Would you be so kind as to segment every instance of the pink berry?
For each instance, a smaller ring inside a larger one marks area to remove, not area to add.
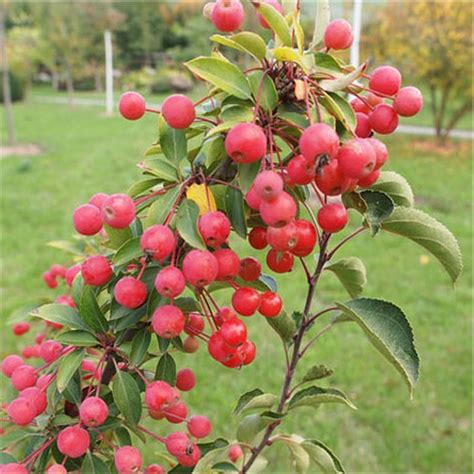
[[[93,286],[100,286],[104,285],[109,282],[113,275],[113,271],[111,266],[109,262],[106,257],[102,256],[91,256],[86,259],[83,263],[81,269],[82,276],[85,284]]]
[[[337,19],[330,22],[326,28],[324,35],[324,40],[325,46],[329,49],[339,50],[343,50],[348,48],[352,45],[353,39],[352,29],[350,24],[346,21],[342,19]]]
[[[171,339],[178,336],[183,331],[185,323],[185,319],[181,310],[177,307],[173,305],[164,305],[155,310],[152,317],[152,325],[154,332],[164,339]]]
[[[268,318],[277,317],[280,313],[283,305],[281,297],[276,293],[268,291],[261,295],[259,308],[258,309],[259,313]]]
[[[20,336],[28,332],[30,328],[30,324],[27,322],[22,322],[14,324],[12,330],[13,330],[13,334],[17,336]]]
[[[114,293],[115,298],[119,304],[127,308],[132,309],[138,308],[140,306],[146,301],[148,291],[146,285],[141,281],[131,276],[127,276],[120,279],[115,286]]]
[[[302,155],[297,155],[289,161],[287,168],[288,175],[292,182],[299,185],[305,185],[310,183],[314,179],[316,171],[315,170],[315,164],[314,160],[309,161]]]
[[[162,269],[157,275],[155,281],[155,287],[157,291],[161,296],[169,298],[173,298],[178,296],[184,291],[186,284],[186,280],[181,270],[174,266],[169,266]]]
[[[195,386],[196,380],[194,372],[188,368],[183,368],[178,371],[176,377],[176,386],[179,390],[184,391],[190,391]]]
[[[235,310],[240,314],[244,316],[251,316],[257,311],[260,301],[260,296],[256,290],[252,288],[248,287],[242,287],[235,291],[232,297],[232,305]]]
[[[318,123],[306,128],[302,134],[299,141],[300,150],[304,157],[309,161],[316,160],[322,156],[326,156],[329,160],[335,158],[337,154],[339,146],[339,138],[336,132],[329,126],[323,123]]]
[[[171,128],[178,129],[184,129],[189,127],[195,119],[195,109],[192,100],[184,95],[178,94],[167,97],[162,105],[161,110],[164,119]]]
[[[151,464],[145,468],[144,474],[166,474],[166,472],[164,468],[160,465],[156,464]]]
[[[83,424],[89,427],[94,427],[99,426],[103,424],[107,418],[109,412],[107,404],[100,398],[96,396],[92,396],[87,398],[82,402],[80,406],[79,413],[80,419]]]
[[[240,266],[240,261],[238,256],[233,250],[229,249],[218,249],[213,254],[217,260],[218,264],[218,272],[216,280],[220,281],[224,281],[229,280],[234,278],[238,275]]]
[[[74,426],[70,426],[64,429],[59,433],[57,441],[57,447],[62,454],[71,458],[77,458],[85,454],[89,447],[90,443],[90,437],[88,431],[75,424]]]
[[[174,404],[168,407],[164,410],[165,418],[171,423],[175,424],[179,424],[186,420],[188,414],[188,410],[185,404],[186,403],[180,402]]]
[[[266,237],[266,229],[263,227],[255,227],[249,232],[248,238],[250,245],[255,249],[260,250],[265,248],[268,244]]]
[[[240,123],[232,128],[227,135],[225,141],[225,145],[226,151],[229,157],[236,162],[241,163],[251,163],[262,159],[266,155],[267,140],[262,128],[252,123]]]
[[[282,192],[273,200],[269,202],[263,200],[260,207],[260,213],[263,220],[267,225],[274,227],[282,227],[286,225],[295,218],[297,211],[297,206],[292,196],[285,192]]]
[[[354,111],[355,112],[357,112],[362,113],[367,115],[370,111],[370,107],[364,101],[357,97],[351,101],[350,104]]]
[[[374,138],[369,138],[367,141],[372,147],[375,151],[376,157],[375,169],[379,169],[384,165],[388,158],[388,151],[386,145],[381,141]]]
[[[293,254],[287,251],[281,252],[272,249],[267,253],[266,262],[269,268],[273,271],[277,273],[285,273],[291,271],[293,267],[294,263],[294,258]]]
[[[217,29],[223,32],[230,32],[239,29],[244,19],[244,10],[239,0],[216,0],[212,10],[211,17],[212,22]]]
[[[198,224],[199,231],[206,245],[211,247],[216,248],[223,244],[226,241],[230,234],[231,225],[229,219],[221,211],[212,211],[200,216]]]
[[[43,281],[47,284],[48,287],[52,289],[56,288],[58,284],[56,278],[50,271],[47,271],[42,274]]]
[[[16,463],[7,463],[9,464],[0,465],[0,474],[29,474],[27,469],[20,464]]]
[[[359,112],[356,112],[356,124],[355,133],[358,137],[362,138],[366,138],[369,137],[372,131],[370,124],[369,119],[367,115]]]
[[[391,96],[396,94],[399,90],[401,83],[401,75],[399,71],[395,68],[390,66],[380,66],[373,71],[369,83],[369,88],[376,93],[380,93],[382,94]]]
[[[121,115],[125,118],[129,120],[136,120],[141,118],[145,113],[146,109],[146,105],[145,100],[142,95],[136,92],[129,92],[123,93],[119,100],[119,111]]]
[[[67,474],[67,471],[65,467],[60,464],[53,464],[47,468],[46,473],[47,474]]]
[[[229,446],[228,456],[231,461],[235,463],[235,462],[243,456],[243,452],[241,447],[237,444],[236,444]]]
[[[269,245],[274,249],[278,251],[283,251],[290,250],[296,246],[298,241],[297,238],[297,228],[294,222],[291,222],[285,226],[276,228],[277,227],[268,227],[266,237]]]
[[[51,374],[43,374],[43,375],[39,377],[36,383],[36,387],[40,389],[40,390],[44,390],[45,388],[49,386],[49,385],[54,379],[53,375]]]
[[[19,398],[23,398],[29,400],[33,405],[36,411],[36,417],[42,413],[46,410],[47,406],[47,399],[45,391],[42,390],[36,386],[37,387],[30,387],[23,390],[19,393]]]
[[[74,280],[76,276],[81,270],[81,266],[79,263],[68,268],[66,274],[65,278],[68,286],[72,286]]]
[[[348,214],[346,208],[340,203],[331,203],[323,206],[319,211],[317,215],[317,219],[320,226],[325,232],[332,233],[338,232],[344,228],[348,221]]]
[[[321,168],[316,176],[315,181],[320,191],[329,196],[334,196],[342,194],[347,191],[351,183],[351,178],[348,177],[343,173],[339,164],[339,160],[331,160],[328,164]]]
[[[236,318],[231,318],[230,320],[224,321],[219,330],[220,333],[225,343],[231,346],[235,347],[240,345],[244,343],[247,339],[247,329],[244,323],[240,320]]]
[[[420,90],[415,87],[409,86],[400,89],[397,94],[393,103],[393,107],[396,113],[402,116],[406,117],[410,117],[415,115],[422,109],[423,105],[423,96]]]
[[[169,227],[162,225],[154,225],[150,227],[142,234],[140,242],[142,250],[149,255],[155,260],[161,261],[169,256],[173,251],[176,245],[176,237]]]
[[[210,433],[212,428],[211,424],[208,418],[204,416],[197,415],[191,417],[187,423],[188,429],[191,435],[198,439],[207,437]]]
[[[369,187],[373,185],[378,179],[380,176],[380,169],[376,169],[373,171],[367,176],[363,178],[358,181],[358,185],[362,187]]]
[[[347,177],[354,179],[359,179],[364,177],[371,173],[375,166],[376,158],[375,152],[372,146],[364,140],[360,139],[353,139],[347,141],[340,149],[337,157],[341,171]]]
[[[247,192],[245,196],[245,200],[248,206],[252,209],[257,211],[261,208],[260,207],[262,200],[257,194],[255,190],[255,187],[252,185],[248,192]]]
[[[35,385],[37,378],[35,369],[31,366],[25,364],[18,367],[12,372],[11,378],[11,382],[13,386],[16,390],[21,391],[27,388]]]
[[[161,411],[165,407],[171,404],[173,404],[179,399],[176,394],[174,389],[167,383],[163,381],[156,381],[149,384],[146,389],[145,394],[145,402],[148,408],[155,411]]]
[[[184,339],[183,344],[183,349],[185,353],[192,353],[196,352],[199,348],[200,344],[196,337],[190,336],[188,336]]]
[[[131,446],[122,446],[115,451],[114,462],[116,467],[119,474],[129,474],[140,471],[142,463],[142,458],[139,450]]]
[[[281,14],[283,15],[284,11],[282,6],[279,2],[278,0],[263,0],[263,3],[265,3],[271,6]],[[257,17],[258,21],[262,27],[266,29],[270,29],[270,26],[263,16],[259,13],[257,13]]]
[[[71,295],[64,294],[62,295],[58,295],[56,299],[55,300],[56,303],[68,306],[75,308],[76,306],[74,300]]]
[[[109,196],[108,194],[102,193],[95,193],[89,200],[89,204],[94,206],[98,208],[100,210],[102,210],[103,205],[106,200]]]
[[[255,258],[251,257],[247,257],[240,260],[240,266],[238,276],[243,280],[248,282],[257,280],[261,274],[261,265],[259,261]]]
[[[102,228],[103,224],[103,220],[101,211],[95,206],[90,204],[84,204],[75,209],[73,216],[73,221],[75,229],[79,234],[88,236],[97,234]]]
[[[57,359],[60,355],[62,351],[62,345],[58,342],[54,340],[47,340],[42,343],[40,347],[40,355],[43,360],[48,363],[53,361]]]
[[[4,360],[2,361],[1,368],[2,372],[5,376],[10,378],[15,369],[23,365],[24,364],[23,360],[20,356],[13,354],[6,356]]]
[[[375,108],[369,115],[369,119],[370,125],[375,132],[382,134],[389,134],[393,132],[397,129],[399,122],[399,118],[397,114],[391,106],[386,104],[378,104]]]
[[[291,250],[292,254],[300,257],[304,257],[310,254],[313,250],[317,242],[317,235],[316,230],[313,224],[306,220],[301,219],[295,221],[296,230],[297,236],[297,244]]]
[[[21,426],[25,426],[31,423],[37,415],[36,407],[30,399],[26,398],[18,398],[9,403],[7,410],[7,413],[9,417],[16,425]]]
[[[184,455],[177,456],[177,460],[182,466],[187,467],[191,467],[195,466],[198,462],[200,458],[200,451],[199,447],[195,444],[191,444],[187,449]]]
[[[184,433],[178,432],[174,432],[167,436],[165,443],[166,448],[171,455],[176,456],[180,456],[185,454],[191,444],[188,436]]]
[[[102,213],[104,221],[109,227],[120,229],[128,227],[132,223],[135,218],[135,205],[133,200],[127,194],[112,194],[103,202],[102,209]]]
[[[255,192],[263,201],[271,201],[279,196],[283,192],[284,183],[281,175],[273,171],[268,170],[262,172],[257,175],[253,184]]]
[[[182,267],[183,273],[187,281],[192,285],[198,287],[203,287],[213,282],[217,278],[219,270],[218,262],[215,256],[211,252],[203,250],[193,250],[188,252],[183,260]]]
[[[192,336],[199,334],[203,331],[205,325],[203,317],[199,314],[195,313],[190,313],[187,317],[186,325],[185,326],[184,331],[188,334]]]

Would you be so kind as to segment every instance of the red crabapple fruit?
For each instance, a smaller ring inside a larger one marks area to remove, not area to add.
[[[142,249],[146,254],[151,256],[155,260],[160,261],[168,257],[173,251],[176,245],[176,237],[170,228],[164,225],[160,225],[153,225],[144,231],[141,237],[140,244]]]
[[[103,424],[107,418],[109,412],[107,404],[100,398],[96,396],[92,396],[85,399],[81,404],[79,410],[79,414],[81,422],[85,425],[89,427],[94,427],[99,426]]]
[[[222,32],[231,32],[239,29],[244,19],[244,10],[242,5],[239,0],[216,0],[212,10],[211,17],[212,22],[217,29]]]
[[[49,288],[53,289],[57,287],[58,285],[56,278],[50,271],[47,271],[43,273],[42,278]]]
[[[119,111],[121,115],[125,118],[129,120],[136,120],[141,118],[145,113],[146,109],[146,105],[145,100],[142,95],[136,92],[129,91],[122,94],[119,100]]]
[[[90,198],[88,203],[96,207],[100,210],[102,210],[103,205],[106,200],[109,196],[107,194],[103,193],[96,193]]]
[[[176,403],[171,406],[167,407],[164,411],[165,417],[170,423],[179,424],[185,421],[188,415],[188,411],[187,407],[185,403],[181,402]]]
[[[48,363],[53,361],[57,359],[61,355],[62,349],[62,345],[58,342],[54,340],[47,340],[42,343],[40,347],[40,355],[43,360]]]
[[[401,75],[399,71],[395,68],[390,66],[380,66],[373,71],[369,83],[369,87],[373,92],[391,96],[396,94],[399,91],[401,83]]]
[[[25,398],[18,398],[9,403],[7,410],[7,413],[12,422],[19,426],[25,426],[31,423],[37,415],[36,408],[33,403],[29,399]]]
[[[260,296],[256,290],[252,288],[248,287],[242,287],[235,291],[232,297],[232,305],[235,311],[244,316],[251,316],[257,311],[260,301]]]
[[[184,330],[187,334],[193,336],[201,333],[205,326],[204,319],[200,314],[196,313],[191,313],[187,315],[186,324]]]
[[[284,183],[281,175],[273,171],[267,170],[258,174],[255,179],[253,185],[255,192],[261,200],[266,201],[271,201],[279,196],[283,190]]]
[[[297,155],[288,162],[287,168],[287,172],[290,179],[293,183],[300,185],[305,185],[310,183],[314,178],[316,173],[314,160],[309,161],[302,155]]]
[[[144,474],[166,474],[166,472],[164,468],[160,465],[156,464],[149,464],[145,469]]]
[[[132,223],[135,218],[135,204],[131,197],[125,194],[112,194],[103,202],[102,209],[102,213],[104,221],[109,227],[120,229],[128,227]]]
[[[255,249],[260,250],[265,248],[268,244],[266,237],[266,229],[263,227],[255,227],[249,232],[248,238],[250,245]]]
[[[422,109],[423,105],[423,96],[419,89],[415,87],[409,86],[400,89],[397,94],[393,103],[393,107],[396,113],[402,116],[406,117],[410,117],[415,115]]]
[[[316,175],[315,182],[320,191],[324,194],[330,196],[334,196],[342,194],[347,191],[351,183],[351,178],[347,177],[342,171],[339,164],[339,160],[331,160],[331,161],[319,170],[318,174]]]
[[[232,128],[228,133],[225,140],[225,148],[228,155],[231,159],[238,163],[251,163],[259,160],[263,158],[266,152],[267,142],[265,134],[260,126],[250,123],[240,123]]]
[[[119,474],[129,474],[140,471],[142,463],[142,458],[140,453],[138,449],[131,446],[122,446],[115,451],[114,462],[117,470]]]
[[[284,11],[282,6],[279,2],[278,0],[263,0],[263,2],[269,5],[270,5],[281,14],[284,15]],[[262,27],[266,29],[270,29],[270,26],[263,16],[259,13],[257,13],[257,18],[259,23]]]
[[[364,177],[371,173],[375,166],[376,158],[375,152],[370,144],[361,139],[350,139],[340,149],[337,158],[342,173],[346,176],[353,179],[359,179]]]
[[[200,458],[200,450],[197,444],[191,444],[186,451],[185,455],[177,456],[178,463],[185,467],[191,467],[195,466],[198,462]]]
[[[235,463],[236,461],[242,457],[244,453],[243,452],[242,448],[238,444],[234,444],[229,447],[228,456],[231,461]]]
[[[176,456],[180,456],[185,454],[188,448],[191,444],[189,437],[185,433],[179,432],[175,432],[168,435],[165,440],[165,444],[166,448],[171,455]]]
[[[210,433],[212,428],[209,419],[204,416],[196,415],[191,417],[187,423],[188,430],[191,435],[198,439],[207,437]]]
[[[177,397],[174,389],[167,383],[163,381],[156,381],[149,384],[148,385],[145,392],[145,402],[148,408],[155,411],[161,411],[164,407],[177,401]]]
[[[244,323],[240,320],[236,318],[233,318],[226,321],[224,321],[219,330],[220,333],[225,343],[231,346],[238,346],[244,343],[247,339],[247,329]]]
[[[370,125],[375,132],[382,134],[389,134],[395,131],[399,123],[399,119],[398,115],[395,111],[390,105],[386,104],[378,104],[375,108],[369,115],[369,119]]]
[[[238,275],[241,279],[248,282],[257,280],[261,274],[261,265],[259,261],[255,258],[251,257],[246,257],[240,260]]]
[[[81,269],[82,276],[85,284],[93,286],[100,286],[104,285],[109,282],[113,275],[113,271],[111,266],[109,262],[106,257],[98,255],[89,257],[83,262]]]
[[[272,249],[267,253],[266,262],[269,268],[273,271],[277,273],[285,273],[291,271],[293,267],[294,263],[294,255],[288,251],[280,252]]]
[[[348,214],[346,209],[343,204],[339,203],[330,203],[323,206],[319,211],[317,215],[318,223],[323,230],[328,233],[334,233],[339,231],[344,228],[348,221]]]
[[[387,148],[385,144],[379,140],[374,138],[370,138],[366,140],[372,147],[375,151],[376,157],[375,169],[380,169],[384,165],[388,158],[388,152]]]
[[[179,390],[184,391],[189,391],[193,389],[196,383],[195,373],[189,368],[183,368],[178,371],[176,375],[176,386]]]
[[[278,251],[283,251],[290,250],[297,245],[297,228],[294,222],[291,222],[285,226],[281,227],[268,227],[267,230],[266,237],[269,245],[274,249]]]
[[[181,310],[177,307],[173,305],[163,305],[156,309],[152,317],[152,325],[154,332],[164,339],[171,339],[178,336],[183,331],[185,323],[185,319]]]
[[[45,411],[47,407],[47,399],[46,392],[37,387],[30,387],[23,390],[19,393],[19,398],[24,398],[28,400],[32,403],[35,408],[36,412],[36,416],[39,415]]]
[[[197,338],[192,336],[188,336],[184,339],[183,344],[183,349],[185,353],[192,353],[196,352],[199,348],[200,344]]]
[[[216,280],[220,281],[224,281],[235,278],[239,272],[240,264],[240,259],[234,251],[230,249],[218,249],[213,254],[217,260],[218,264],[218,272]]]
[[[1,367],[2,372],[5,376],[9,378],[11,377],[14,370],[24,364],[23,360],[20,356],[13,354],[6,356],[2,362]]]
[[[20,322],[15,324],[14,324],[12,328],[13,332],[14,335],[19,336],[23,335],[28,332],[30,328],[30,324],[27,322]]]
[[[351,107],[353,108],[354,112],[357,112],[362,113],[367,115],[370,111],[370,107],[361,99],[357,97],[350,102]]]
[[[259,211],[262,200],[257,194],[253,185],[252,185],[249,190],[246,194],[245,196],[245,200],[247,204],[250,208],[254,210]]]
[[[81,266],[79,263],[68,268],[66,272],[65,281],[66,279],[66,284],[71,287],[75,278],[77,274],[81,272]]]
[[[343,50],[348,48],[352,45],[353,39],[352,29],[350,24],[346,21],[342,19],[337,19],[330,22],[327,26],[324,33],[324,43],[326,48],[330,49],[339,50]]]
[[[18,367],[12,372],[11,379],[12,386],[17,390],[21,391],[36,384],[37,376],[35,369],[31,366],[25,364]]]
[[[164,119],[171,128],[178,129],[184,129],[189,127],[195,119],[195,109],[192,100],[181,94],[175,94],[166,98],[162,105],[161,110]]]
[[[337,154],[339,146],[339,138],[336,132],[330,126],[323,123],[318,123],[306,128],[302,134],[299,141],[300,151],[307,160],[317,160],[320,156],[325,156],[329,159],[335,158]]]
[[[263,220],[267,225],[275,227],[282,227],[286,225],[295,218],[297,211],[297,207],[295,201],[292,196],[285,192],[281,192],[274,200],[268,202],[263,200],[260,207],[260,213]]]
[[[224,243],[230,235],[231,225],[229,220],[225,214],[219,211],[212,211],[200,216],[198,224],[199,231],[206,245],[214,248],[218,247]]]
[[[219,265],[217,259],[211,252],[203,250],[193,250],[188,252],[183,260],[182,267],[183,273],[187,281],[192,285],[196,287],[203,287],[213,282],[218,275],[219,269]]]
[[[281,297],[276,293],[269,291],[262,293],[260,300],[260,304],[258,309],[259,313],[268,318],[272,318],[278,316],[280,313],[283,305]]]
[[[358,181],[358,186],[364,187],[364,188],[372,186],[379,178],[380,176],[380,169],[376,169],[373,171],[367,176],[363,178]]]
[[[63,465],[59,464],[51,464],[46,470],[45,474],[67,474],[67,470],[66,469]]]
[[[369,137],[372,131],[370,124],[369,119],[367,115],[359,112],[356,112],[356,123],[355,134],[360,138],[365,138]]]
[[[291,253],[299,257],[304,257],[310,254],[313,250],[317,242],[317,235],[316,230],[313,224],[305,219],[300,219],[296,220],[294,224],[296,228],[296,238],[297,242],[295,246],[291,249]]]
[[[155,287],[157,291],[161,296],[169,298],[173,298],[179,296],[184,290],[186,285],[186,281],[184,276],[181,270],[174,266],[168,266],[159,271],[156,277],[155,282]]]
[[[77,458],[85,454],[89,447],[90,443],[90,437],[88,431],[75,424],[74,426],[70,426],[62,430],[59,434],[57,440],[57,445],[58,449],[62,454],[71,458]]]
[[[90,204],[84,204],[75,209],[73,216],[73,221],[75,230],[80,234],[88,236],[97,234],[102,228],[103,224],[103,220],[101,211],[95,206]]]
[[[115,286],[114,291],[114,295],[117,302],[121,305],[127,308],[132,309],[138,308],[140,306],[146,301],[148,291],[146,285],[141,281],[131,276],[127,276],[120,279]]]

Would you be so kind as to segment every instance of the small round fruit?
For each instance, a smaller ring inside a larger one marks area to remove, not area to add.
[[[261,295],[260,305],[258,309],[259,313],[268,318],[272,318],[278,316],[280,313],[283,305],[281,297],[276,293],[268,291]]]
[[[333,128],[323,123],[318,123],[306,128],[302,134],[299,141],[300,151],[307,160],[313,161],[323,156],[327,156],[327,159],[332,159],[336,157],[339,147],[339,137]]]
[[[12,330],[14,335],[19,336],[26,334],[28,332],[30,328],[30,324],[27,322],[20,322],[13,325]]]
[[[168,407],[164,410],[165,418],[171,423],[177,424],[181,423],[186,420],[188,415],[188,411],[187,407],[184,402],[180,401]]]
[[[249,190],[246,194],[245,196],[245,200],[247,204],[250,208],[254,210],[259,211],[262,200],[257,194],[253,185],[252,185]]]
[[[117,283],[114,289],[114,295],[117,302],[121,305],[127,308],[132,309],[138,308],[140,306],[146,301],[148,291],[146,285],[141,281],[131,276],[127,276],[120,279]]]
[[[292,270],[294,263],[294,255],[287,251],[281,252],[271,249],[267,254],[266,258],[266,262],[269,268],[273,271],[277,273],[286,273]]]
[[[155,287],[157,291],[161,296],[169,298],[173,298],[178,296],[184,291],[186,284],[186,280],[181,270],[174,266],[169,266],[162,269],[157,275],[155,281]]]
[[[58,435],[57,444],[58,449],[62,454],[71,458],[77,458],[85,454],[89,447],[90,443],[90,437],[88,431],[76,425],[74,426],[70,426],[62,430]]]
[[[183,331],[185,323],[185,319],[181,310],[177,307],[173,305],[163,305],[156,309],[152,317],[152,325],[154,332],[164,339],[171,339],[178,336]]]
[[[203,287],[213,282],[217,278],[219,270],[218,262],[215,256],[211,252],[203,250],[193,250],[188,252],[183,260],[182,267],[183,273],[187,281],[192,285],[198,287]]]
[[[164,468],[160,465],[156,464],[149,464],[145,469],[144,474],[166,474],[166,472]]]
[[[286,225],[295,218],[297,211],[297,207],[295,201],[292,196],[285,192],[282,192],[273,200],[269,202],[265,201],[262,201],[260,208],[261,217],[266,224],[273,227],[282,227]]]
[[[67,474],[67,470],[66,469],[63,465],[59,464],[51,464],[46,470],[46,474]]]
[[[10,378],[15,369],[25,364],[20,356],[13,354],[10,355],[6,356],[2,362],[1,367],[2,372],[6,377]]]
[[[240,345],[244,343],[247,339],[247,329],[244,323],[240,320],[236,318],[233,318],[226,321],[224,321],[219,330],[222,337],[226,344],[235,347]]]
[[[96,207],[100,210],[102,210],[103,205],[106,200],[109,196],[108,194],[102,193],[96,193],[90,198],[88,203]]]
[[[122,446],[115,451],[114,460],[115,467],[116,467],[119,474],[129,474],[139,472],[141,468],[142,462],[142,458],[139,450],[131,446]]]
[[[283,180],[280,174],[273,171],[267,170],[263,171],[257,175],[253,184],[255,192],[259,197],[263,201],[271,201],[279,196],[283,190],[284,184]]]
[[[255,344],[251,341],[247,340],[238,348],[241,359],[243,365],[249,365],[255,359],[256,353],[256,348]]]
[[[244,10],[242,5],[239,0],[216,0],[216,1],[212,9],[211,20],[215,27],[222,32],[231,32],[239,29],[243,22],[244,18]]]
[[[145,100],[142,95],[136,92],[131,91],[123,93],[119,100],[119,111],[122,116],[126,119],[131,120],[136,120],[141,118],[145,114],[146,108],[146,104]]]
[[[198,225],[199,231],[206,245],[214,248],[218,247],[224,243],[230,235],[231,225],[229,220],[225,214],[219,211],[211,211],[199,217]]]
[[[188,336],[184,339],[183,344],[183,349],[185,353],[192,353],[196,352],[199,348],[200,344],[198,339],[192,336]]]
[[[155,260],[160,261],[168,257],[173,251],[176,245],[176,237],[170,228],[164,225],[156,225],[152,225],[152,226],[145,230],[141,237],[140,242],[141,247],[144,252]]]
[[[25,426],[31,423],[37,415],[35,406],[29,399],[25,398],[18,398],[9,403],[7,410],[7,413],[12,422],[19,426]]]
[[[399,119],[398,115],[395,111],[390,105],[386,104],[378,104],[375,108],[369,115],[369,119],[370,125],[375,132],[382,134],[389,134],[393,132],[397,129],[399,123]]]
[[[49,363],[57,359],[61,355],[62,349],[62,345],[58,342],[54,340],[47,340],[41,343],[40,350],[40,356],[45,362]]]
[[[289,224],[283,227],[268,227],[266,236],[269,244],[274,250],[281,251],[285,251],[293,249],[297,244],[297,228],[294,222],[290,222]]]
[[[125,194],[113,194],[104,201],[102,208],[102,214],[104,222],[111,227],[119,229],[126,228],[132,223],[135,218],[135,204],[131,197]]]
[[[194,336],[201,333],[205,327],[205,323],[203,318],[200,314],[194,313],[190,313],[187,317],[186,324],[184,330],[188,335]]]
[[[36,417],[42,413],[46,410],[47,406],[47,397],[45,391],[40,389],[37,385],[34,387],[30,387],[23,390],[19,393],[19,398],[24,398],[28,400],[32,403],[35,408],[36,412]]]
[[[397,94],[393,103],[393,107],[396,113],[402,116],[406,117],[410,117],[415,115],[422,109],[423,105],[423,96],[420,90],[415,87],[409,86],[400,89]]]
[[[340,149],[337,158],[340,169],[345,176],[354,179],[359,179],[364,177],[371,173],[375,166],[376,157],[372,145],[361,139],[350,139]]]
[[[231,159],[238,163],[251,163],[262,159],[266,155],[267,140],[262,128],[252,123],[240,123],[232,128],[227,135],[225,141],[225,148],[228,155]]]
[[[92,396],[85,399],[81,404],[79,410],[79,414],[81,422],[85,425],[89,427],[94,427],[99,426],[103,424],[107,418],[109,412],[107,404],[100,398],[96,396]]]
[[[81,267],[83,267],[79,264],[77,264],[72,266],[67,269],[65,278],[67,286],[71,287],[77,274],[81,272]]]
[[[296,246],[291,249],[291,253],[299,257],[304,257],[310,254],[313,250],[317,242],[317,233],[314,225],[310,222],[304,219],[300,219],[295,221],[296,231],[297,236],[296,237],[297,242]]]
[[[12,385],[16,390],[21,391],[27,388],[35,385],[37,379],[37,375],[35,370],[31,365],[24,364],[14,369],[11,376],[11,381]]]
[[[88,236],[97,234],[102,228],[103,224],[103,220],[101,211],[95,206],[90,204],[84,204],[75,209],[73,216],[73,222],[75,230],[80,234]]]
[[[211,424],[208,418],[204,416],[196,415],[191,417],[187,423],[188,430],[191,435],[199,439],[207,437],[210,433],[212,428]]]
[[[330,22],[327,26],[324,33],[324,41],[326,48],[331,49],[337,50],[341,50],[348,49],[352,45],[353,39],[353,35],[351,25],[346,21],[342,19],[337,19]]]
[[[242,287],[235,291],[232,297],[232,305],[235,311],[236,311],[243,316],[251,316],[257,311],[260,301],[260,296],[256,290],[252,288],[248,287]]]
[[[334,233],[339,231],[343,229],[346,225],[348,221],[348,214],[346,209],[343,204],[339,203],[331,203],[323,206],[319,211],[317,215],[318,223],[323,230],[328,233]]]
[[[347,191],[351,183],[351,178],[347,177],[342,171],[339,164],[339,160],[331,160],[331,161],[320,169],[315,179],[316,184],[320,191],[329,196],[334,196],[342,194]]]
[[[261,274],[261,266],[260,262],[256,259],[252,257],[247,257],[240,260],[239,265],[239,269],[238,274],[241,279],[248,282],[257,280]]]
[[[186,467],[192,467],[196,465],[199,461],[201,455],[199,447],[195,444],[191,444],[187,449],[185,454],[177,457],[176,459],[181,466]]]
[[[360,186],[366,188],[371,186],[379,179],[380,175],[380,169],[376,169],[373,171],[367,176],[363,178],[358,181],[358,186]]]
[[[263,227],[254,227],[250,232],[248,236],[249,244],[255,249],[261,250],[265,248],[268,244],[266,237],[266,229]]]
[[[184,391],[189,391],[193,389],[196,383],[196,378],[194,373],[191,369],[187,368],[183,368],[178,371],[176,375],[176,386],[179,390]]]
[[[216,279],[219,281],[224,281],[229,280],[234,278],[238,275],[240,266],[240,259],[234,251],[230,249],[219,249],[213,254],[217,260],[219,270]]]
[[[401,75],[399,71],[395,68],[390,66],[380,66],[373,71],[369,83],[369,87],[373,92],[382,94],[390,96],[395,95],[398,91],[400,87],[401,83]]]
[[[89,257],[84,261],[81,267],[81,273],[85,284],[93,286],[100,286],[104,285],[109,282],[113,275],[113,271],[111,266],[109,262],[106,257],[97,255]]]
[[[370,111],[370,107],[361,99],[357,97],[350,102],[351,107],[353,108],[354,112],[359,112],[367,115]]]
[[[314,160],[309,161],[302,155],[297,155],[288,162],[287,169],[288,175],[290,179],[294,184],[303,185],[309,184],[314,178],[316,173]]]
[[[174,432],[167,436],[165,440],[165,446],[169,453],[174,456],[179,456],[184,454],[187,450],[191,443],[188,436],[184,433],[178,432]]]
[[[388,158],[388,152],[387,148],[385,144],[379,140],[374,138],[369,138],[367,141],[372,147],[375,151],[376,157],[375,169],[380,169],[384,165]]]
[[[228,454],[229,459],[234,463],[244,455],[242,448],[238,444],[234,444],[229,447]]]
[[[181,94],[174,94],[165,99],[162,105],[161,110],[163,117],[169,126],[174,129],[186,129],[192,124],[196,116],[193,101],[186,96]]]
[[[165,407],[171,404],[175,403],[175,401],[179,400],[175,392],[176,392],[167,382],[161,381],[156,381],[147,385],[145,392],[145,403],[150,410],[157,411],[161,411]]]
[[[365,114],[358,112],[356,112],[356,124],[355,133],[357,137],[362,138],[366,138],[370,136],[372,132],[368,116]]]

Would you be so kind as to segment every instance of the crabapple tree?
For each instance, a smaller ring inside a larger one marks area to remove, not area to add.
[[[13,334],[24,339],[37,332],[19,355],[7,355],[0,368],[17,393],[1,406],[4,411],[2,449],[0,473],[63,472],[171,473],[254,472],[265,466],[275,445],[287,445],[295,472],[345,472],[340,459],[318,438],[286,433],[286,418],[298,415],[299,409],[333,402],[355,408],[345,391],[320,381],[333,371],[317,362],[305,373],[301,373],[300,360],[314,358],[312,346],[338,322],[356,322],[376,350],[398,371],[412,392],[418,377],[419,361],[410,324],[403,311],[392,303],[362,295],[367,271],[358,257],[338,258],[338,250],[358,237],[367,243],[386,231],[411,240],[435,255],[454,282],[461,272],[461,257],[456,239],[442,224],[416,208],[410,184],[400,174],[385,170],[389,153],[381,137],[396,130],[399,115],[410,116],[421,110],[423,99],[416,87],[404,86],[400,71],[385,65],[368,72],[366,62],[356,69],[332,55],[332,50],[347,49],[353,40],[350,25],[341,20],[315,22],[322,45],[306,43],[301,26],[299,2],[288,12],[275,0],[251,2],[260,25],[274,34],[269,44],[257,33],[243,30],[245,12],[239,0],[218,0],[205,6],[203,21],[211,21],[219,32],[210,38],[217,46],[211,57],[197,57],[185,65],[209,89],[197,102],[178,94],[165,100],[160,111],[147,106],[145,98],[132,91],[123,94],[118,108],[124,119],[138,120],[146,113],[155,114],[159,132],[139,166],[144,176],[125,192],[96,194],[73,212],[71,225],[79,235],[72,241],[51,243],[75,256],[68,266],[54,264],[42,274],[46,286],[59,292],[52,302],[17,311],[11,318]],[[176,367],[198,350],[208,351],[209,372],[242,369],[235,374],[252,378],[252,361],[263,355],[247,331],[257,317],[267,322],[268,337],[279,339],[286,356],[278,394],[259,386],[235,398],[235,436],[229,440],[218,437],[207,416],[188,409],[188,391],[209,389],[188,367]],[[308,286],[304,303],[281,297],[276,276],[299,266]],[[333,274],[342,283],[341,299],[322,307],[313,302],[319,281]],[[225,57],[229,48],[251,57],[255,63],[244,71]],[[141,451],[146,440],[156,443],[153,464],[147,466]],[[252,257],[241,254],[246,239],[255,252]]]

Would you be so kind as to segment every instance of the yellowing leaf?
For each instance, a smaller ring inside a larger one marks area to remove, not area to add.
[[[187,189],[186,196],[187,198],[194,201],[198,205],[199,209],[199,214],[202,215],[208,212],[216,211],[217,209],[215,199],[212,192],[210,188],[203,184],[193,184]]]

